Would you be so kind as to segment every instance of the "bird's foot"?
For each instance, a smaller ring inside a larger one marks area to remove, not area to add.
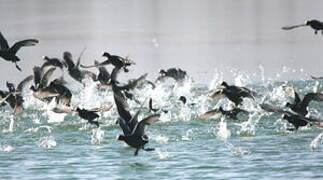
[[[154,148],[146,148],[142,150],[149,151],[154,151],[156,149]]]

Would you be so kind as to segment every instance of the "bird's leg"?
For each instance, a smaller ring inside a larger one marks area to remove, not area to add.
[[[138,148],[137,148],[134,154],[134,156],[137,156],[140,149]]]
[[[317,30],[315,30],[315,36],[317,34]]]

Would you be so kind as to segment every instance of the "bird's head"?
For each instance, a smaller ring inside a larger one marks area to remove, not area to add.
[[[42,56],[43,61],[44,60],[48,60],[50,58],[47,56]]]
[[[110,58],[108,57],[112,56],[107,52],[104,52],[102,56]]]
[[[228,85],[224,80],[221,84],[221,86],[226,87],[228,87]]]
[[[166,75],[166,71],[162,69],[161,69],[159,73],[164,76]]]
[[[292,104],[288,102],[287,102],[285,106],[286,107],[291,107]]]

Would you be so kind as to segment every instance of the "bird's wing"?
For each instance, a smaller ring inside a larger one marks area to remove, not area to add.
[[[77,60],[76,67],[78,68],[80,64],[81,58],[83,55],[86,49],[85,47],[81,52]]]
[[[160,116],[160,114],[156,114],[149,116],[145,118],[138,123],[137,122],[137,126],[133,129],[132,134],[135,135],[140,136],[140,137],[144,135],[145,135],[145,129],[146,125],[150,125],[154,123],[159,120]]]
[[[14,53],[15,54],[21,47],[26,46],[32,46],[36,45],[39,41],[36,39],[26,39],[28,40],[23,40],[15,43],[10,49],[10,51]]]
[[[96,78],[96,74],[93,73],[93,72],[85,70],[82,70],[82,72],[83,74],[88,76],[94,81],[95,81],[97,77]]]
[[[4,37],[0,31],[0,49],[8,49],[9,47],[9,45],[7,41]]]
[[[40,67],[38,66],[36,66],[33,68],[33,72],[34,76],[33,74],[34,79],[34,83],[35,87],[38,87],[40,85],[41,81],[42,73],[43,73]]]
[[[301,100],[297,92],[295,91],[294,90],[294,95],[295,99],[294,100],[295,104],[297,104],[301,102]]]
[[[54,68],[50,68],[47,72],[46,70],[46,74],[45,72],[41,79],[40,83],[40,87],[45,87],[49,84],[48,83],[50,76],[52,76],[53,72],[57,69],[53,67]]]
[[[139,77],[140,78],[127,82],[129,83],[123,86],[118,87],[121,89],[119,90],[124,90],[124,89],[128,90],[133,89],[137,86],[144,82],[145,82],[145,78],[147,77],[148,73],[147,73],[143,75]]]
[[[311,76],[312,79],[317,80],[322,80],[323,78],[323,77],[319,77]]]
[[[59,96],[60,94],[55,91],[53,91],[47,88],[45,88],[40,90],[39,90],[33,93],[34,96],[41,99],[46,98]]]
[[[129,111],[129,106],[127,102],[125,97],[124,96],[121,91],[116,88],[113,87],[114,96],[115,104],[116,104],[119,116],[121,116],[126,122],[130,121],[132,117]]]
[[[281,28],[284,30],[290,30],[300,27],[308,26],[305,24],[301,24],[299,25],[285,26]]]
[[[52,109],[53,112],[58,113],[68,113],[75,112],[75,109],[69,108],[62,108],[54,107],[56,108]]]
[[[4,103],[7,99],[8,98],[12,95],[12,93],[8,93],[5,97],[1,98],[3,97],[0,97],[0,104]]]
[[[199,117],[201,119],[206,120],[213,116],[217,114],[220,114],[221,113],[217,107],[216,109],[215,109],[208,111]]]
[[[285,111],[276,107],[270,105],[265,103],[261,103],[263,104],[260,104],[260,107],[264,110],[268,112],[276,113],[281,114],[285,114],[290,116],[291,115],[296,115],[290,112],[286,111]]]
[[[223,90],[221,90],[214,92],[211,96],[211,98],[215,100],[220,99],[225,97],[224,92],[223,94]]]
[[[108,106],[101,107],[99,108],[94,108],[87,111],[98,112],[102,112],[109,111],[113,106],[114,105],[110,105]]]
[[[74,62],[72,58],[72,54],[69,52],[67,51],[63,53],[63,58],[65,62],[65,63],[69,69],[71,69],[75,67],[75,66]]]
[[[309,93],[305,95],[303,100],[302,102],[302,106],[307,107],[311,101],[316,101],[320,102],[323,101],[323,94],[319,93]]]
[[[303,120],[307,121],[309,123],[318,127],[323,128],[323,122],[319,120],[316,119],[303,117]]]
[[[30,75],[28,76],[18,84],[17,89],[18,92],[22,92],[23,88],[27,85],[26,84],[30,82],[34,77],[33,75]]]
[[[132,132],[129,128],[129,127],[127,123],[122,117],[118,117],[119,126],[120,126],[125,136],[133,134],[132,133]]]

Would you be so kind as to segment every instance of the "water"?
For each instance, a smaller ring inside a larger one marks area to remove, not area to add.
[[[278,82],[264,78],[264,83],[250,81],[244,74],[238,74],[235,82],[244,82],[243,85],[255,90],[262,94],[262,98],[253,101],[245,99],[242,107],[251,112],[250,115],[240,115],[238,121],[231,120],[224,117],[201,120],[197,117],[206,111],[219,106],[230,107],[229,100],[209,101],[204,91],[208,90],[209,86],[198,86],[191,81],[180,85],[170,81],[170,85],[160,85],[154,90],[148,90],[149,86],[134,92],[140,100],[150,96],[154,98],[154,106],[169,110],[169,114],[163,112],[159,122],[148,127],[147,131],[150,141],[146,146],[157,148],[152,152],[140,151],[138,156],[133,156],[134,150],[115,138],[123,131],[114,123],[118,116],[115,107],[110,111],[102,113],[99,120],[102,124],[99,129],[87,124],[74,114],[60,115],[51,112],[49,107],[38,110],[40,105],[46,106],[26,93],[25,101],[28,106],[26,111],[23,115],[16,117],[10,115],[11,109],[3,109],[0,125],[0,179],[16,179],[22,177],[26,179],[42,179],[46,178],[57,179],[87,179],[91,178],[100,179],[145,179],[149,178],[182,179],[207,179],[211,178],[226,179],[238,178],[255,179],[265,178],[269,179],[281,177],[297,179],[310,178],[323,178],[319,167],[323,164],[322,155],[322,130],[315,127],[305,127],[296,132],[290,132],[286,130],[290,125],[279,116],[265,113],[256,104],[263,101],[272,103],[277,106],[282,106],[289,98],[282,90],[281,85],[293,85],[302,95],[315,89],[321,90],[317,82],[311,80]],[[103,106],[113,103],[112,93],[97,91],[92,82],[88,82],[88,87],[83,89],[77,89],[74,93],[72,104],[90,108],[94,106]],[[310,112],[317,117],[321,117],[319,111],[323,105],[315,102],[310,104]],[[195,106],[184,105],[176,99],[180,96],[178,92],[185,93],[190,103],[195,102]],[[138,104],[129,101],[133,113]],[[149,114],[145,105],[141,119]],[[95,104],[87,98],[97,99]],[[88,97],[80,98],[85,93]],[[215,77],[222,76],[220,72]]]

